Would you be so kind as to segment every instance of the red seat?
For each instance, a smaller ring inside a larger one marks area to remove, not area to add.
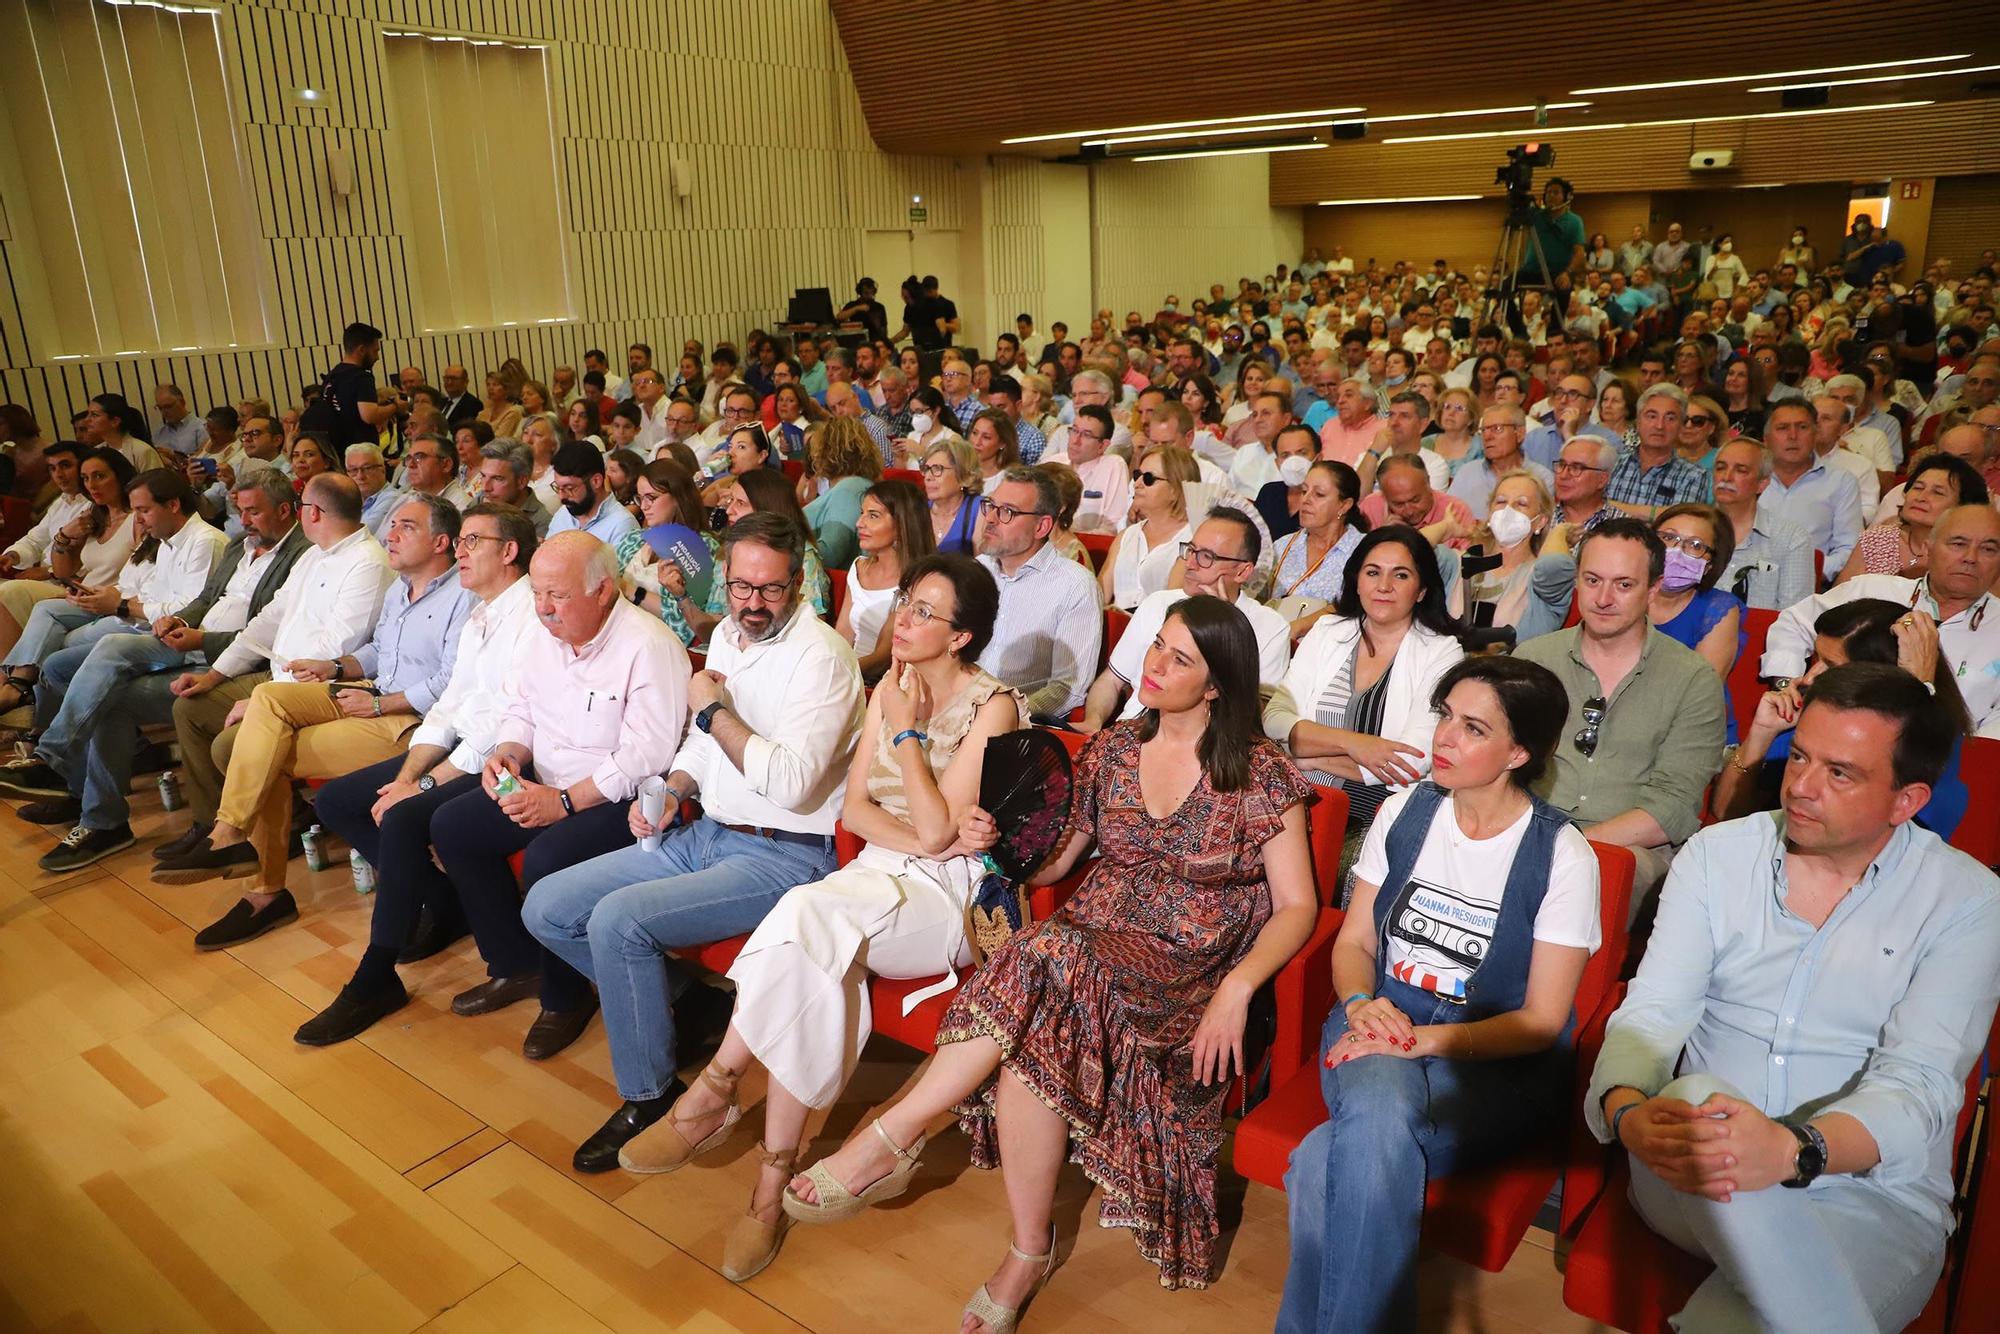
[[[1739,737],[1747,734],[1764,691],[1761,683],[1759,664],[1763,655],[1769,630],[1777,618],[1778,612],[1751,608],[1742,612],[1743,647],[1726,679],[1730,705],[1735,717]]]
[[[829,624],[837,618],[844,600],[848,573],[845,569],[831,568],[826,571],[829,581],[829,604],[826,618]]]
[[[913,484],[921,490],[923,486],[923,480],[921,472],[915,469],[901,468],[885,468],[882,475],[883,480],[892,480],[903,481]]]
[[[16,497],[0,497],[0,547],[9,546],[26,534],[32,527],[34,522],[33,510],[29,501]]]
[[[1079,541],[1089,555],[1095,569],[1101,571],[1105,561],[1109,556],[1115,537],[1110,534],[1083,532],[1075,534]]]
[[[789,458],[782,460],[781,464],[782,470],[787,479],[796,482],[803,474],[803,463],[800,459]]]
[[[1988,867],[2000,865],[2000,739],[1974,737],[1962,742],[1958,772],[1971,792],[1966,817],[1961,820],[1949,842]]]
[[[1564,1181],[1565,1230],[1574,1234],[1564,1276],[1564,1303],[1573,1312],[1632,1334],[1669,1334],[1668,1318],[1680,1311],[1714,1267],[1684,1252],[1650,1230],[1630,1203],[1628,1157],[1600,1145],[1581,1128],[1580,1119]],[[1930,1301],[1909,1330],[1943,1334],[1950,1284],[1955,1273],[1965,1273],[1967,1282],[2000,1287],[1991,1264],[1983,1274],[1971,1261],[1955,1265],[1949,1260]],[[1958,1119],[1957,1140],[1963,1146],[1977,1103],[1983,1063],[1976,1063],[1967,1080],[1967,1097]],[[1977,1240],[2000,1261],[2000,1239],[1992,1225],[2000,1216],[2000,1204],[1985,1201],[1989,1224]],[[1973,1307],[1987,1323],[1963,1326],[1966,1330],[1991,1328],[1991,1292],[1984,1305]],[[1969,1216],[1978,1217],[1983,1200],[1975,1199]],[[1572,1220],[1587,1208],[1579,1228]],[[2000,1039],[1997,1025],[1988,1047]],[[1992,1139],[1990,1113],[1987,1140]]]
[[[1327,1117],[1321,1091],[1318,1052],[1320,1030],[1332,1007],[1331,951],[1343,914],[1325,908],[1311,939],[1276,978],[1278,1026],[1272,1064],[1273,1095],[1241,1121],[1235,1139],[1235,1164],[1242,1175],[1281,1190],[1291,1151]],[[1504,1269],[1563,1168],[1565,1140],[1556,1134],[1505,1162],[1428,1182],[1424,1232],[1429,1245],[1492,1272]],[[1600,911],[1604,944],[1586,967],[1576,995],[1578,1080],[1585,1083],[1603,1027],[1613,1005],[1627,945],[1626,918],[1635,869],[1629,850],[1592,843],[1600,865]]]

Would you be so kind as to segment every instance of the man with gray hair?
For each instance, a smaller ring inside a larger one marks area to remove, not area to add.
[[[1570,545],[1574,545],[1583,535],[1617,512],[1607,504],[1606,494],[1611,474],[1617,464],[1618,452],[1612,443],[1594,434],[1576,435],[1562,445],[1553,468],[1555,511],[1551,517],[1551,526],[1558,524],[1568,526]]]
[[[1712,466],[1715,505],[1730,521],[1734,539],[1733,555],[1717,581],[1753,609],[1783,610],[1814,593],[1813,543],[1810,534],[1758,504],[1771,479],[1776,465],[1770,450],[1759,441],[1740,437],[1722,445]]]
[[[1688,401],[1686,393],[1674,384],[1662,382],[1642,393],[1636,411],[1639,443],[1620,457],[1607,488],[1608,501],[1622,512],[1650,521],[1663,508],[1682,503],[1708,503],[1711,499],[1711,480],[1697,465],[1678,455],[1677,444]]]
[[[994,575],[1000,590],[999,610],[990,642],[978,661],[981,667],[1026,696],[1032,717],[1042,720],[1062,720],[1083,702],[1098,665],[1104,618],[1097,583],[1086,567],[1058,553],[1049,542],[1062,503],[1051,477],[1035,468],[1016,465],[1005,470],[987,500],[978,544],[979,558]]]
[[[1845,473],[1854,477],[1865,523],[1879,501],[1883,478],[1874,457],[1846,448],[1846,443],[1854,434],[1854,408],[1844,399],[1830,392],[1808,399],[1800,399],[1811,407],[1814,451],[1830,470]]]
[[[1885,413],[1881,414],[1895,429],[1894,434],[1876,424],[1870,414],[1869,387],[1861,377],[1853,374],[1839,374],[1825,381],[1824,397],[1836,400],[1847,406],[1849,425],[1838,442],[1840,446],[1869,463],[1877,474],[1878,488],[1890,484],[1902,462],[1901,428]],[[1872,504],[1864,497],[1864,511],[1872,511]]]
[[[575,1170],[600,1173],[619,1165],[621,1149],[667,1112],[681,1092],[677,1028],[727,1016],[727,998],[702,985],[672,951],[753,931],[788,890],[823,879],[835,866],[833,835],[865,710],[865,694],[853,648],[803,602],[801,584],[806,536],[787,516],[768,512],[748,514],[725,531],[718,563],[730,612],[712,636],[706,669],[687,682],[692,727],[665,771],[665,818],[656,826],[635,803],[630,810],[630,838],[660,837],[656,847],[627,846],[548,876],[533,886],[518,915],[545,947],[543,1005],[552,1008],[598,984],[622,1106],[574,1153]],[[703,815],[690,823],[678,817],[682,802],[699,798]],[[678,1129],[671,1122],[660,1128],[658,1149],[671,1153]]]
[[[486,1014],[540,993],[543,1007],[523,1046],[529,1059],[544,1059],[574,1041],[598,1006],[587,985],[571,973],[544,975],[542,950],[521,922],[521,894],[545,875],[631,843],[625,810],[645,780],[664,771],[680,741],[686,715],[690,662],[674,631],[622,597],[615,549],[588,533],[574,530],[553,536],[535,551],[529,573],[536,614],[547,634],[530,637],[515,666],[513,696],[482,771],[480,787],[441,805],[430,820],[431,841],[487,964],[490,980],[453,998],[455,1014]],[[525,853],[520,883],[508,861],[515,852]]]
[[[523,442],[503,436],[482,447],[479,475],[480,498],[486,503],[509,505],[519,510],[533,523],[538,540],[545,538],[552,516],[543,505],[530,484],[534,463],[532,451]]]
[[[194,883],[222,874],[226,866],[253,866],[259,882],[220,918],[195,936],[196,948],[210,951],[242,943],[298,917],[297,903],[285,883],[295,778],[335,778],[403,751],[406,736],[444,691],[454,662],[459,635],[477,599],[459,582],[454,550],[461,523],[458,508],[439,497],[415,496],[402,502],[389,526],[388,563],[395,573],[371,639],[351,653],[319,661],[292,661],[290,682],[266,682],[254,690],[240,725],[216,744],[230,746],[225,778],[209,845],[157,863],[154,877],[162,883]]]
[[[1499,479],[1516,470],[1525,470],[1552,492],[1554,480],[1548,469],[1527,459],[1522,448],[1526,435],[1526,414],[1517,404],[1497,403],[1482,414],[1479,427],[1482,455],[1465,463],[1451,480],[1449,492],[1464,501],[1475,516],[1485,516]]]
[[[891,439],[906,438],[911,435],[909,402],[913,389],[907,376],[897,367],[889,366],[881,369],[873,387],[874,396],[865,400],[869,414],[884,424]]]
[[[408,494],[401,488],[389,484],[387,463],[380,447],[363,442],[348,446],[344,458],[345,470],[362,494],[362,523],[378,541],[385,542],[390,519]]]
[[[1116,411],[1118,400],[1117,388],[1110,377],[1100,370],[1086,369],[1078,372],[1072,379],[1070,396],[1073,410],[1088,406],[1101,407],[1112,413],[1114,424],[1110,439],[1105,447],[1115,453],[1128,455],[1133,445],[1133,436],[1122,418],[1126,415]],[[1067,462],[1069,458],[1069,425],[1063,425],[1052,432],[1042,458],[1043,462]]]

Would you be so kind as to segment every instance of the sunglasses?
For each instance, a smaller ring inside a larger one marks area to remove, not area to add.
[[[1134,470],[1131,475],[1132,480],[1149,487],[1159,483],[1165,479],[1161,476],[1148,470]]]
[[[1607,700],[1602,696],[1594,696],[1586,700],[1582,712],[1584,726],[1573,738],[1574,743],[1581,754],[1587,759],[1592,757],[1599,741],[1601,725],[1606,712]]]
[[[1705,413],[1690,413],[1685,418],[1685,422],[1692,425],[1703,426],[1711,423],[1713,419]]]

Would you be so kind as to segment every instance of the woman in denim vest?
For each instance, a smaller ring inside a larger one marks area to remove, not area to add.
[[[1567,717],[1566,692],[1551,672],[1520,659],[1479,656],[1452,666],[1435,688],[1434,776],[1384,803],[1355,866],[1353,897],[1332,954],[1337,1004],[1322,1034],[1323,1094],[1330,1117],[1295,1150],[1287,1176],[1293,1254],[1278,1323],[1279,1331],[1406,1330],[1417,1327],[1415,1269],[1427,1179],[1505,1155],[1565,1120],[1572,1083],[1572,1003],[1587,959],[1599,944],[1597,862],[1581,832],[1529,790],[1549,761]]]

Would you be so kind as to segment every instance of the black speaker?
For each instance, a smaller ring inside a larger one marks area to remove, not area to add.
[[[1814,86],[1788,90],[1781,93],[1781,105],[1787,109],[1807,109],[1825,106],[1829,100],[1829,89],[1825,86]]]
[[[1365,122],[1336,122],[1331,127],[1333,140],[1342,141],[1362,140],[1366,135],[1367,129]]]
[[[1105,160],[1109,154],[1106,146],[1101,144],[1086,144],[1081,146],[1079,156],[1083,162],[1093,162]]]

